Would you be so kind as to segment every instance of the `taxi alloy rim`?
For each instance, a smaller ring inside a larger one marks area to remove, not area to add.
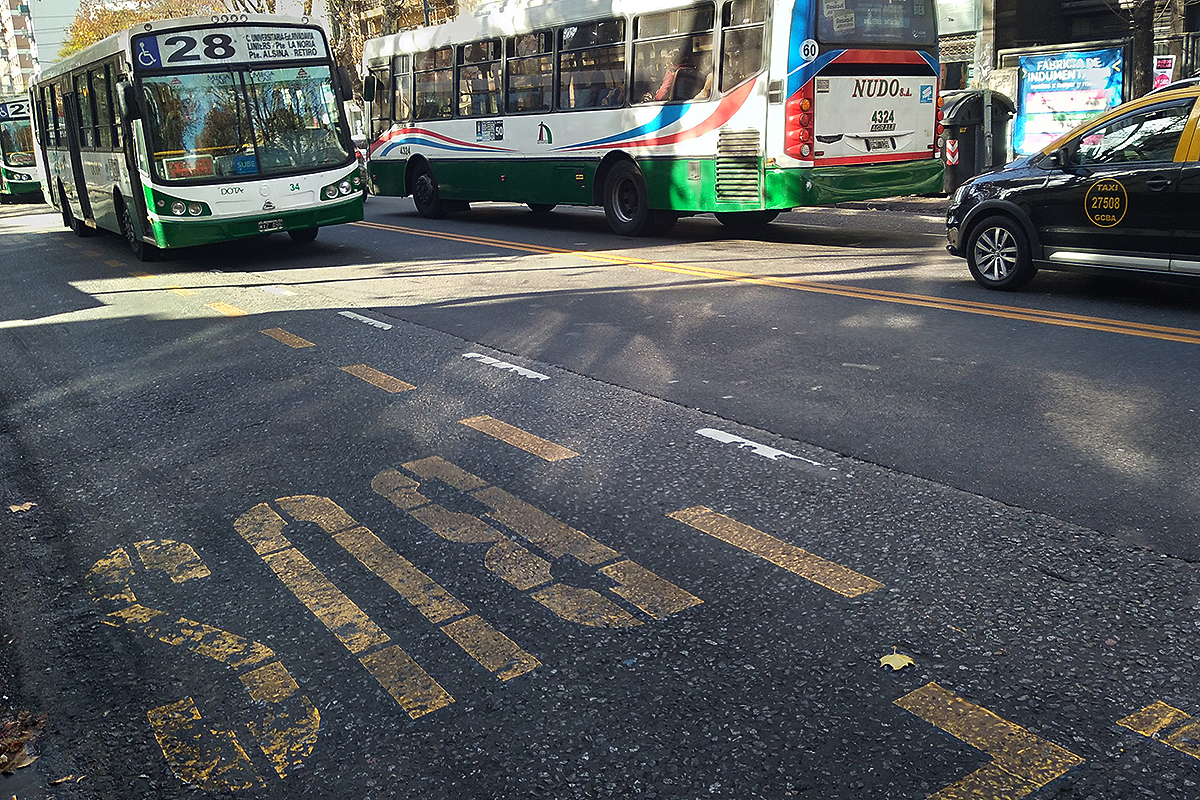
[[[977,239],[974,250],[975,261],[980,272],[984,277],[994,281],[999,281],[1009,276],[1015,268],[1018,256],[1018,245],[1012,233],[1001,227],[993,227],[982,232]]]

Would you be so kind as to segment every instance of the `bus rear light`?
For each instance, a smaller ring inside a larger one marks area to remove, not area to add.
[[[813,117],[813,85],[810,81],[789,98],[785,106],[785,153],[793,158],[806,159],[811,156],[812,150],[810,143],[814,138]]]

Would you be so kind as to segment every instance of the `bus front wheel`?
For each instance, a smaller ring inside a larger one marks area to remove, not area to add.
[[[441,200],[437,182],[428,164],[422,163],[416,167],[412,183],[412,194],[417,211],[423,217],[431,219],[438,219],[444,216],[446,210]]]
[[[653,227],[653,215],[649,207],[648,192],[643,175],[636,165],[629,161],[621,161],[612,167],[605,179],[603,196],[605,215],[612,230],[619,235],[632,236],[640,236],[649,232]]]
[[[140,261],[151,261],[155,259],[157,249],[152,245],[145,243],[134,224],[131,213],[127,204],[120,202],[120,224],[121,232],[135,257]]]

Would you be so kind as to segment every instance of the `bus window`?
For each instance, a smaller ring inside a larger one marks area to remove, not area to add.
[[[147,77],[142,80],[146,110],[145,122],[151,151],[151,162],[158,179],[175,181],[257,173],[250,122],[246,115],[246,106],[239,96],[237,79],[230,71],[210,73]]]
[[[66,138],[65,127],[65,118],[62,91],[62,84],[55,85],[51,84],[50,106],[48,112],[51,116],[54,129],[54,144],[61,147]]]
[[[369,130],[372,138],[389,129],[393,116],[393,109],[394,93],[385,88],[391,86],[392,79],[388,63],[380,65],[373,65],[369,67],[369,75],[377,80],[377,89],[373,100],[369,105]]]
[[[711,95],[713,72],[713,34],[715,11],[711,4],[640,16],[635,19],[634,68],[634,102],[681,101],[706,98]]]
[[[724,93],[761,71],[763,59],[765,0],[731,0],[722,6],[722,23],[723,27],[721,52],[720,89]]]
[[[558,104],[560,109],[572,109],[622,106],[626,100],[625,23],[624,19],[614,19],[565,27],[560,30]]]
[[[459,75],[458,92],[458,110],[460,116],[487,116],[499,114],[500,83],[500,40],[489,40],[458,46]]]
[[[331,69],[324,65],[296,68],[249,69],[245,77],[260,174],[269,175],[344,163],[353,157],[347,143],[339,136],[340,110],[334,90]],[[223,121],[216,131],[224,135],[223,139],[202,140],[199,144],[210,147],[215,155],[233,156],[233,166],[238,175],[253,171],[240,168],[237,155],[244,152],[240,132]],[[242,97],[238,92],[233,99],[237,103]]]
[[[552,53],[553,41],[552,34],[548,31],[520,35],[507,41],[506,112],[511,113],[534,112],[549,112],[552,107],[553,59]]]
[[[930,0],[820,0],[817,15],[817,37],[820,42],[843,44],[906,44],[910,46],[931,46],[937,43],[937,39],[933,9]]]
[[[35,165],[33,134],[30,118],[25,117],[16,117],[11,119],[0,120],[0,151],[3,157],[3,163],[10,167],[30,167]]]
[[[80,116],[80,144],[84,147],[96,147],[94,121],[94,111],[91,92],[89,87],[86,73],[74,76],[74,85]]]
[[[103,148],[111,148],[113,144],[112,129],[113,119],[108,76],[110,72],[109,67],[105,66],[103,70],[97,69],[89,73],[90,83],[92,94],[95,100],[95,123],[96,127],[93,138],[97,146]]]
[[[414,55],[414,84],[415,88],[414,119],[421,120],[447,118],[453,116],[453,75],[452,48],[447,47]]]
[[[412,78],[409,55],[399,55],[393,61],[393,112],[396,120],[407,122],[412,119]]]

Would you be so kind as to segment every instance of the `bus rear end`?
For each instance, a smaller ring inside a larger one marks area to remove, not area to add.
[[[799,164],[808,178],[803,190],[805,205],[941,191],[943,168],[936,149],[939,122],[935,16],[931,0],[798,0],[793,11],[784,129],[785,155]]]

